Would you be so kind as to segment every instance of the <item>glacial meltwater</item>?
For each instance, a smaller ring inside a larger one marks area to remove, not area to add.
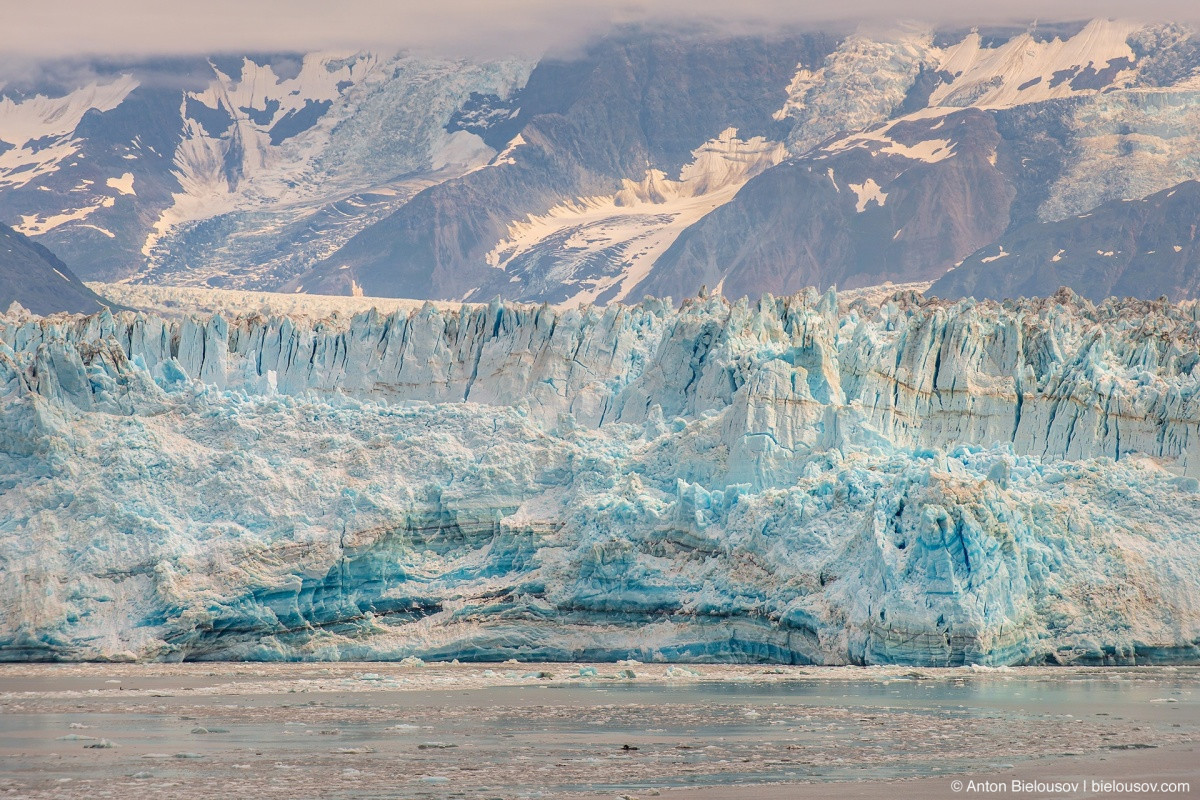
[[[644,664],[424,664],[409,663],[34,665],[0,665],[0,796],[43,798],[155,797],[360,798],[770,797],[847,796],[952,796],[952,776],[1140,778],[1188,782],[1200,792],[1200,667],[986,669],[810,668]]]

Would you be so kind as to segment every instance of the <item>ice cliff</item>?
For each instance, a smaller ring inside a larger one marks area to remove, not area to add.
[[[702,660],[912,664],[1133,663],[1200,661],[1200,305],[1111,300],[1098,306],[1069,294],[1018,303],[948,303],[905,292],[874,303],[812,293],[731,303],[719,297],[567,311],[499,303],[306,320],[263,316],[170,320],[142,314],[0,318],[0,659],[320,659],[381,658]]]

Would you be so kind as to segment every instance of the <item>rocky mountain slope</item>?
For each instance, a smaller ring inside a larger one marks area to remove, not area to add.
[[[1141,200],[1113,200],[1084,214],[1053,222],[1032,223],[1013,230],[971,256],[958,267],[935,282],[930,291],[944,298],[1038,296],[1052,293],[1060,286],[1077,286],[1081,294],[1097,302],[1107,296],[1165,297],[1176,300],[1200,295],[1200,251],[1197,247],[1196,232],[1200,207],[1200,183],[1189,181]]]
[[[47,249],[5,225],[0,224],[0,309],[7,309],[13,302],[36,314],[47,315],[59,312],[92,313],[113,305],[83,284],[62,261]]]
[[[736,296],[792,292],[806,285],[851,287],[938,278],[959,263],[1007,252],[1037,224],[1066,223],[1116,200],[1139,200],[1200,178],[1196,93],[1200,91],[1200,37],[1181,25],[1102,20],[946,31],[913,25],[883,33],[809,32],[771,38],[686,34],[664,30],[618,30],[570,56],[481,62],[400,55],[322,53],[200,58],[118,64],[54,64],[39,80],[9,81],[0,93],[0,215],[65,257],[86,278],[313,292],[485,301],[494,297],[572,304],[694,294],[704,284]],[[1101,257],[1084,264],[1082,242],[1065,277],[1112,270]],[[1019,280],[971,287],[994,297],[1023,292]],[[1110,289],[1144,296],[1154,281],[1131,279]]]
[[[1200,655],[1200,465],[1194,445],[1200,433],[1200,311],[1194,303],[1087,301],[1072,295],[1008,304],[927,300],[911,293],[851,302],[812,293],[731,304],[721,298],[567,311],[508,304],[370,312],[319,320],[257,315],[167,320],[128,312],[73,318],[0,320],[0,659],[143,658],[312,658],[608,659],[953,664],[1194,662]]]

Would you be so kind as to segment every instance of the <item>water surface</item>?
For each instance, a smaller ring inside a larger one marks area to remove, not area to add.
[[[513,798],[673,794],[681,787],[890,781],[1018,767],[1053,757],[1100,758],[1191,746],[1200,736],[1200,668],[968,670],[824,669],[639,665],[584,665],[203,665],[44,665],[0,667],[0,791],[22,797],[152,797]]]

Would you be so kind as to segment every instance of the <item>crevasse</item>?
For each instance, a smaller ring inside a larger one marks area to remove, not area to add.
[[[1197,456],[1200,313],[1196,305],[1111,301],[1098,307],[1070,295],[1008,304],[939,301],[904,292],[877,304],[812,293],[731,304],[720,297],[568,311],[508,304],[337,317],[317,323],[261,317],[166,320],[142,314],[0,319],[0,659],[54,659],[619,658],[826,663],[998,664],[1195,662],[1200,656],[1200,460]]]

